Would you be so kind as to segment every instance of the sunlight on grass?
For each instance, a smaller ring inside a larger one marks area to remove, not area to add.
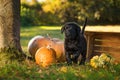
[[[46,26],[42,26],[41,29],[48,30],[60,30],[62,28],[59,26],[51,26],[53,27]]]
[[[30,40],[31,39],[36,36],[39,35],[43,36],[47,36],[47,34],[51,35],[49,36],[53,38],[58,38],[63,39],[63,34],[62,36],[60,29],[62,28],[59,26],[33,26],[31,27],[22,27],[21,30],[21,35],[20,33],[21,37],[21,44],[23,51],[27,52],[27,47],[28,43]]]

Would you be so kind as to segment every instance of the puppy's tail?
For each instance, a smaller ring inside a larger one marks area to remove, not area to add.
[[[87,22],[87,18],[86,18],[84,23],[83,26],[81,33],[84,34],[84,32]]]

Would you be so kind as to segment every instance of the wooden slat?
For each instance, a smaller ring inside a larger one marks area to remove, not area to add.
[[[110,35],[106,36],[108,35],[104,36],[106,35],[99,35],[95,36],[94,42],[94,46],[108,47],[113,48],[120,48],[120,36],[115,36],[111,35],[113,36]]]
[[[100,47],[111,47],[120,48],[120,40],[117,41],[113,39],[114,40],[106,39],[108,40],[104,39],[95,39],[94,41],[94,45],[97,45],[95,46],[100,45],[102,46]]]
[[[99,32],[97,33],[102,32],[103,32],[107,33],[105,32],[110,33],[120,33],[120,26],[115,25],[117,26],[113,26],[107,25],[109,26],[95,26],[97,27],[93,26],[87,26],[85,30],[87,32]]]
[[[110,47],[115,48],[120,48],[120,44],[118,43],[119,44],[115,43],[107,43],[101,42],[103,43],[95,42],[94,46],[99,46],[104,47],[108,47],[112,48]]]
[[[119,40],[120,42],[120,39],[114,40],[112,38],[112,40],[108,38],[109,39],[101,38],[95,38],[94,42],[95,41],[98,41],[99,43],[99,41],[111,43],[112,42],[113,43],[120,43]]]
[[[118,52],[113,51],[115,52],[111,51],[113,52],[108,51],[105,51],[97,50],[92,51],[94,52],[94,54],[98,52],[101,53],[106,53],[111,54],[116,53],[114,54],[119,54],[120,57],[120,53]]]
[[[91,59],[93,51],[93,44],[94,38],[93,37],[93,33],[89,33],[86,35],[87,43],[87,56],[86,54],[87,60]]]
[[[110,41],[114,40],[115,42],[119,42],[120,40],[120,35],[96,35],[94,36],[96,40],[97,38],[99,40],[100,39],[101,40],[108,41],[112,40]]]
[[[120,52],[120,48],[108,47],[95,46],[94,45],[94,50],[106,51],[107,53],[107,51],[112,52]]]

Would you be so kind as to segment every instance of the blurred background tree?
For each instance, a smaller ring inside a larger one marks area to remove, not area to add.
[[[94,25],[105,24],[120,24],[120,0],[21,0],[21,18],[22,26],[39,25],[59,25],[69,21],[72,21],[77,22],[81,24],[84,21],[85,17],[88,17],[89,21],[88,24]]]

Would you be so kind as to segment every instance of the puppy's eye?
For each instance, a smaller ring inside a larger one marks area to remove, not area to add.
[[[68,29],[70,27],[66,26],[65,29]]]

